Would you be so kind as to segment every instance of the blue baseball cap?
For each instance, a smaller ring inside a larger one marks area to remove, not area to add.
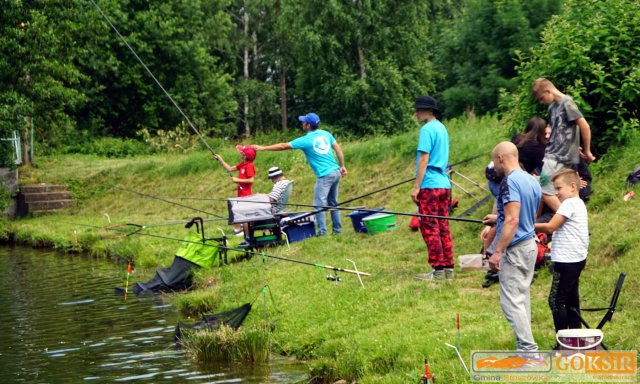
[[[320,119],[318,115],[314,113],[308,113],[307,115],[303,116],[299,116],[299,121],[308,123],[314,127],[317,127],[320,123]]]

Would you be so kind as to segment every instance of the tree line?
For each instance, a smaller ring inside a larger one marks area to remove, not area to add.
[[[345,135],[390,134],[408,129],[413,123],[411,105],[416,95],[431,93],[439,99],[446,118],[468,113],[499,113],[512,128],[517,130],[530,114],[544,114],[527,95],[532,79],[545,75],[577,99],[581,108],[605,130],[596,144],[613,143],[637,126],[638,52],[632,41],[638,41],[639,5],[631,0],[592,1],[582,0],[182,0],[167,2],[133,0],[94,0],[175,100],[206,137],[229,137],[248,136],[296,125],[296,116],[314,110],[331,129]],[[3,0],[0,16],[0,78],[0,135],[33,124],[39,148],[44,150],[105,136],[127,138],[178,131],[182,117],[99,13],[91,0]]]

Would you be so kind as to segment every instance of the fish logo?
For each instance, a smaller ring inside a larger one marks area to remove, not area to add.
[[[329,140],[325,137],[322,136],[315,138],[313,142],[313,148],[315,152],[319,154],[324,155],[329,153],[331,149],[331,146]]]
[[[543,359],[527,359],[519,356],[515,356],[497,359],[495,356],[490,356],[485,358],[479,359],[476,363],[476,369],[497,369],[502,370],[517,369],[521,369],[529,367],[535,367],[543,365],[549,366],[549,363]]]

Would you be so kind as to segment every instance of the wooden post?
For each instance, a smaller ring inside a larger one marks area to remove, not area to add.
[[[21,140],[22,148],[22,165],[24,166],[31,167],[32,165],[30,154],[30,139],[31,117],[29,113],[25,118],[25,127],[22,135],[23,139]]]
[[[280,74],[280,93],[281,115],[281,129],[284,131],[287,127],[287,111],[286,88],[286,71],[284,67],[281,67]]]

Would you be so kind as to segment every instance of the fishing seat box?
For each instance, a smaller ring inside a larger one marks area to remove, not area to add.
[[[346,215],[351,219],[353,227],[355,232],[364,233],[368,233],[364,222],[363,221],[364,218],[377,213],[371,211],[380,211],[385,208],[372,208],[374,209],[364,211],[358,210]]]
[[[397,228],[396,223],[396,217],[394,214],[382,213],[376,213],[363,218],[367,231],[367,233],[372,234],[394,230]]]
[[[266,220],[273,220],[274,216],[271,210],[272,206],[269,196],[266,194],[257,194],[248,196],[227,199],[229,216],[228,221],[229,225],[261,221]]]
[[[283,228],[282,230],[286,235],[289,243],[295,243],[316,235],[315,224],[315,215],[308,216],[301,219],[296,219],[296,217],[302,215],[293,215],[283,218],[280,223]]]

